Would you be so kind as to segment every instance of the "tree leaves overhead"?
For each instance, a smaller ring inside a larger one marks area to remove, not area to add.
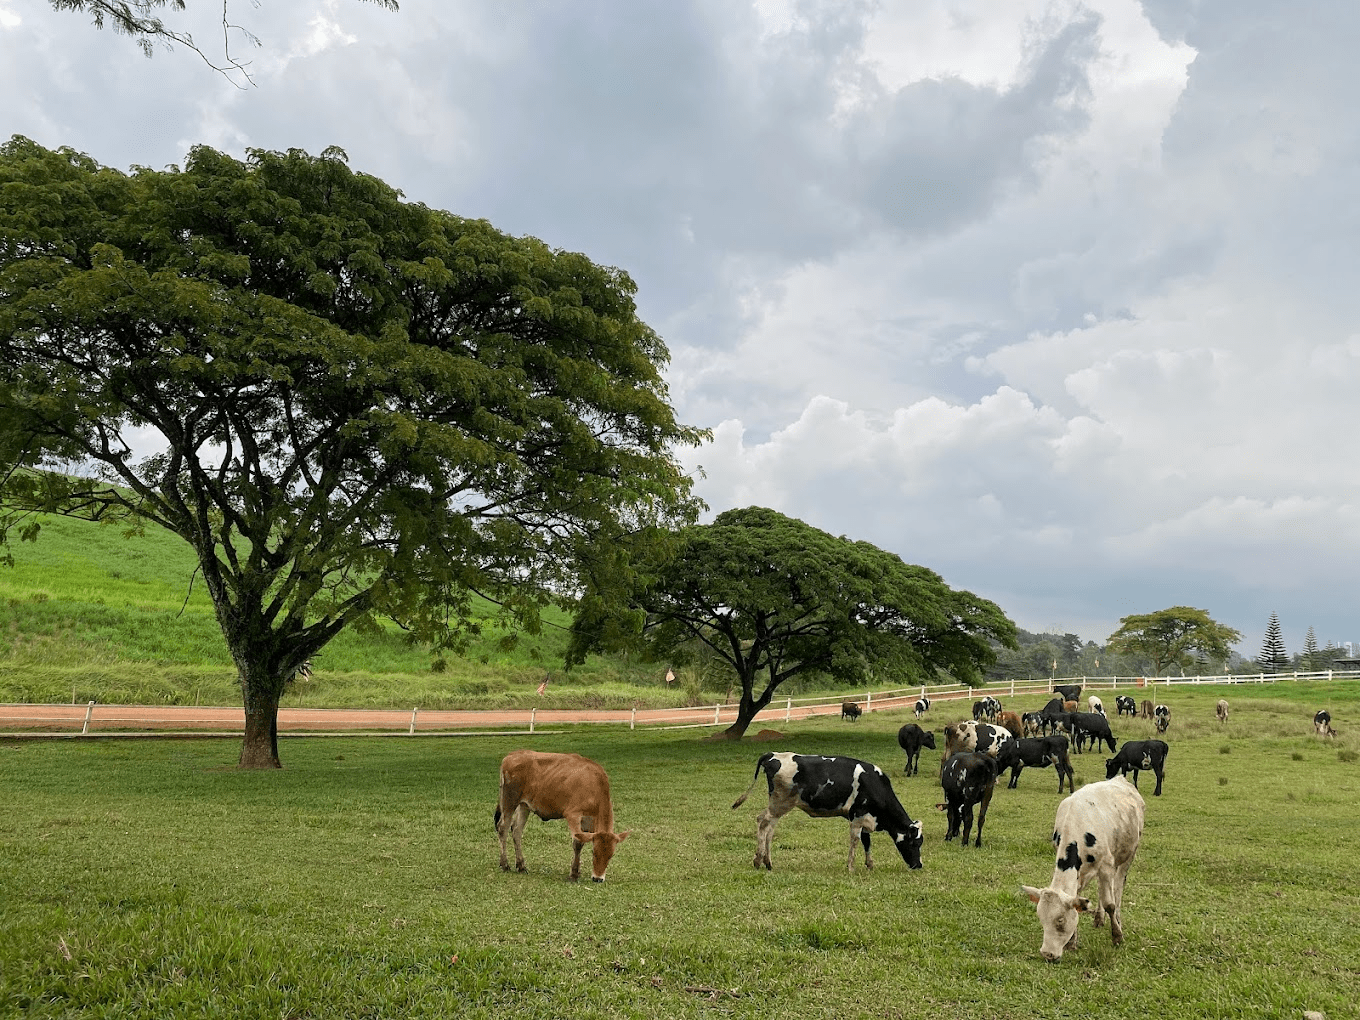
[[[10,470],[3,494],[6,507],[136,519],[165,527],[192,543],[231,647],[265,648],[265,673],[283,677],[345,626],[390,614],[422,638],[456,644],[457,617],[472,590],[496,599],[529,628],[546,598],[572,602],[594,564],[621,577],[630,568],[609,553],[622,538],[692,520],[697,505],[672,450],[705,434],[676,423],[659,370],[668,357],[664,344],[636,315],[633,283],[625,273],[455,215],[406,201],[383,181],[349,170],[342,152],[254,152],[243,162],[205,147],[194,148],[183,170],[116,172],[70,150],[53,152],[17,136],[0,150],[0,448],[10,469],[82,465],[75,474]],[[165,451],[139,462],[133,452],[149,436],[164,438]]]

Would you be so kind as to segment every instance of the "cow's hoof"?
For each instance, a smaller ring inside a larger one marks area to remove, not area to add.
[[[522,863],[518,863],[515,868],[516,872],[521,873],[527,873],[527,869],[526,865]],[[509,870],[507,866],[506,870]]]
[[[592,876],[591,881],[594,883],[604,883],[606,878],[602,877],[596,877]]]

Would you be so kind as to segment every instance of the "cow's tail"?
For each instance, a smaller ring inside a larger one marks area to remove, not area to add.
[[[495,810],[493,818],[494,825],[499,832],[499,823],[501,819],[501,810],[498,804]]]
[[[773,757],[773,752],[767,752],[758,760],[751,783],[743,794],[731,805],[732,809],[736,809],[744,803],[757,782],[764,767]]]

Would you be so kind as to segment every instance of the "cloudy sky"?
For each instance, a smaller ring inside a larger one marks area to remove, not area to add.
[[[76,148],[116,167],[180,163],[189,147],[346,149],[351,163],[422,201],[625,268],[638,281],[641,313],[669,342],[671,395],[683,420],[714,429],[712,443],[686,455],[713,510],[766,504],[832,532],[874,542],[1000,604],[1021,626],[1104,641],[1123,615],[1191,604],[1244,632],[1239,651],[1255,656],[1270,612],[1279,614],[1291,652],[1313,625],[1320,643],[1360,640],[1360,160],[1353,43],[1360,35],[1360,5],[1343,0],[1287,5],[1259,0],[687,0],[503,4],[492,0],[403,0],[400,14],[352,0],[231,0],[231,15],[261,38],[232,50],[249,61],[255,85],[239,88],[182,48],[146,59],[131,42],[38,0],[0,0],[0,132]],[[220,8],[194,0],[186,26],[207,51],[220,54]]]

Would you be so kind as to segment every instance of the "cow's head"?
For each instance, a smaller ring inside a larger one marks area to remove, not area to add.
[[[617,845],[627,838],[631,830],[619,833],[599,832],[591,834],[592,852],[592,882],[605,882],[605,872],[615,852]]]
[[[920,850],[923,844],[923,823],[919,820],[910,822],[905,832],[896,833],[893,837],[895,845],[908,867],[912,869],[920,869],[922,865]]]
[[[933,731],[925,731],[923,738],[923,746],[930,749],[936,749],[935,738]]]
[[[1113,779],[1120,770],[1120,766],[1113,757],[1106,760],[1106,776],[1107,780]]]
[[[1043,927],[1043,939],[1040,951],[1046,961],[1055,962],[1060,960],[1065,950],[1075,942],[1077,935],[1079,914],[1092,910],[1092,902],[1084,897],[1068,895],[1052,888],[1040,889],[1022,885],[1022,892],[1033,902],[1037,904],[1037,913]]]

